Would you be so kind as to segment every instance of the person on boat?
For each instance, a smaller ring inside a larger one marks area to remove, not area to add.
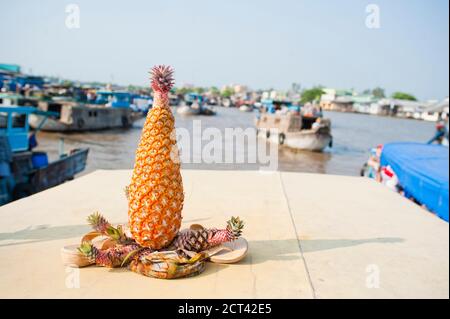
[[[370,178],[372,178],[379,182],[381,182],[382,181],[380,160],[383,147],[383,145],[379,144],[376,148],[371,150],[371,155],[367,163],[369,170],[368,174]]]
[[[446,124],[441,121],[438,121],[436,125],[436,130],[435,134],[428,142],[428,144],[432,144],[435,142],[439,143],[437,144],[442,144],[445,138],[449,139],[448,138],[448,133],[447,129],[445,125]]]
[[[399,181],[397,176],[394,171],[390,165],[388,165],[381,168],[381,177],[382,183],[390,189],[396,192],[400,191],[399,190]]]
[[[313,124],[312,125],[312,129],[315,130],[320,129],[318,128],[324,127],[324,124],[322,123],[322,119],[321,117],[317,117],[317,118]]]

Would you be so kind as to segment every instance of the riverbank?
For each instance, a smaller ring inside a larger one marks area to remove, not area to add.
[[[205,272],[197,277],[170,281],[147,278],[125,270],[110,270],[94,267],[79,269],[79,289],[74,272],[62,265],[59,253],[61,246],[77,243],[88,229],[85,219],[93,211],[100,211],[113,222],[125,222],[127,218],[127,206],[123,189],[130,179],[131,170],[98,171],[51,189],[1,207],[0,212],[3,221],[0,225],[0,297],[83,298],[312,298],[449,298],[449,227],[447,223],[373,181],[364,178],[284,172],[262,173],[253,171],[213,171],[183,170],[186,198],[183,227],[196,222],[208,226],[220,226],[230,215],[238,215],[246,221],[244,236],[249,241],[250,253],[240,264],[226,265],[208,264]]]

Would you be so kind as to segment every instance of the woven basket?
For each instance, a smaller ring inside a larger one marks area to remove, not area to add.
[[[143,275],[163,279],[174,279],[184,277],[188,277],[197,275],[204,271],[205,267],[205,259],[209,257],[206,254],[200,253],[189,259],[183,257],[174,251],[163,251],[161,252],[155,252],[144,255],[132,261],[129,266],[130,270]]]

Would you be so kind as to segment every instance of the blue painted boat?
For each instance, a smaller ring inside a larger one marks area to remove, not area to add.
[[[128,108],[131,106],[132,102],[132,94],[128,92],[112,91],[98,91],[97,93],[97,97],[95,103],[96,104],[104,104],[112,107],[119,108]]]
[[[84,170],[86,163],[88,152],[88,148],[71,150],[67,153],[62,152],[57,160],[49,162],[47,154],[43,152],[32,151],[37,144],[36,137],[36,132],[30,132],[29,121],[28,119],[31,114],[42,116],[43,120],[36,131],[38,131],[44,124],[47,118],[58,114],[51,112],[45,112],[32,107],[10,106],[12,107],[0,107],[0,206],[14,200],[22,198],[57,185],[74,178],[74,175]]]
[[[431,145],[419,143],[403,143],[392,143],[384,145],[381,157],[381,165],[385,166],[389,165],[397,175],[400,186],[404,189],[406,197],[412,197],[419,203],[424,205],[438,216],[448,222],[449,220],[449,151],[448,147],[437,145]]]

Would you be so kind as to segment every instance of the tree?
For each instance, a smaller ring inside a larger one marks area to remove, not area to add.
[[[304,104],[318,100],[319,100],[322,95],[325,94],[322,87],[318,86],[310,89],[308,89],[303,91],[301,97],[301,103]]]
[[[224,98],[229,98],[235,93],[233,89],[228,87],[226,88],[221,92],[221,96]]]
[[[402,92],[395,92],[392,94],[392,98],[402,100],[417,101],[417,98],[414,96],[410,94]]]
[[[203,94],[205,91],[205,89],[201,87],[197,87],[193,89],[194,92],[198,94]]]
[[[218,88],[214,86],[212,87],[211,87],[209,91],[211,92],[211,94],[216,96],[220,94],[220,92]]]
[[[384,89],[380,87],[377,87],[372,90],[372,94],[374,97],[379,99],[387,97],[385,95],[385,91]]]
[[[182,88],[176,88],[175,93],[178,95],[184,95],[193,91],[192,90],[191,88],[184,87],[180,87]]]

